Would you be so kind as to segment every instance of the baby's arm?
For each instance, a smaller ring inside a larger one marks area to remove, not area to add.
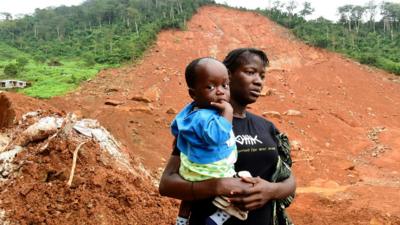
[[[231,138],[232,128],[233,113],[233,109],[230,103],[226,101],[222,101],[218,102],[211,102],[211,105],[218,110],[220,115],[215,114],[211,116],[207,117],[202,117],[201,124],[196,131],[205,141],[207,143],[211,145],[219,145],[226,142]],[[205,114],[208,115],[210,114]]]
[[[230,103],[226,101],[222,101],[220,102],[211,102],[211,105],[218,109],[220,112],[221,116],[225,117],[229,122],[232,122],[233,118],[233,109]]]

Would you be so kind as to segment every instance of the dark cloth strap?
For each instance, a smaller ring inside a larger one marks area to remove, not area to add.
[[[288,137],[283,133],[278,133],[276,136],[277,144],[277,148],[279,156],[277,166],[275,171],[272,177],[272,182],[279,182],[284,180],[290,177],[291,173],[292,160],[290,154],[291,149],[290,148],[290,143]],[[293,225],[293,223],[289,217],[286,213],[285,210],[292,202],[295,196],[292,194],[286,198],[274,201],[273,214],[273,225]]]

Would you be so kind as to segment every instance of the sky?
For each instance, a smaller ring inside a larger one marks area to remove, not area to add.
[[[54,6],[67,5],[65,6],[77,5],[83,2],[85,0],[0,0],[0,12],[8,12],[15,16],[19,14],[30,14],[34,12],[35,8],[45,8],[50,6]],[[364,5],[370,0],[308,0],[311,4],[311,5],[315,10],[314,14],[306,19],[311,19],[316,18],[322,16],[326,18],[334,21],[338,19],[337,10],[338,7],[347,4],[360,5]],[[214,0],[218,3],[226,3],[232,6],[237,7],[245,7],[250,9],[270,7],[275,0]],[[298,10],[302,7],[304,0],[297,0],[298,4]],[[388,0],[392,2],[400,3],[400,0]],[[381,0],[375,0],[376,5],[381,2]],[[289,0],[279,0],[282,2],[286,2]]]
[[[36,8],[45,8],[51,6],[57,6],[66,5],[64,6],[78,5],[85,1],[82,0],[0,0],[0,12],[6,12],[10,13],[14,16],[15,16],[19,14],[32,14]]]
[[[365,5],[371,0],[307,0],[315,10],[313,14],[306,19],[314,19],[322,16],[327,19],[334,21],[336,21],[340,18],[337,14],[337,8],[344,5],[348,4],[357,5]],[[272,6],[275,0],[214,0],[218,3],[226,3],[229,5],[236,7],[243,7],[251,9],[260,8],[268,8]],[[305,0],[297,0],[297,11],[302,9],[303,4]],[[400,3],[400,0],[385,0],[388,2],[393,2]],[[375,4],[380,4],[383,0],[374,0]],[[288,0],[279,0],[284,3],[289,2]]]

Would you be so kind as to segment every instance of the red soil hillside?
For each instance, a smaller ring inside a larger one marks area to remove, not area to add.
[[[193,59],[202,56],[214,56],[221,60],[231,50],[238,47],[255,47],[263,49],[268,53],[271,63],[266,80],[266,95],[248,109],[260,115],[263,114],[274,122],[278,128],[288,134],[293,143],[294,172],[297,178],[298,192],[296,199],[288,211],[296,224],[400,224],[400,163],[400,85],[399,78],[385,72],[361,65],[340,55],[308,46],[297,40],[284,29],[264,17],[251,12],[245,12],[219,7],[210,6],[201,8],[188,24],[187,31],[170,30],[161,32],[156,43],[138,64],[103,71],[94,79],[82,85],[80,89],[66,96],[54,98],[46,102],[58,109],[99,120],[126,148],[132,158],[140,159],[148,170],[157,175],[169,157],[172,139],[168,126],[177,111],[189,101],[183,75],[185,65]],[[300,115],[292,115],[293,110],[299,111]]]

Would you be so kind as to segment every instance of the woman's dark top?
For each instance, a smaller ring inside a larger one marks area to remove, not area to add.
[[[278,158],[277,145],[275,137],[278,132],[274,125],[270,122],[263,118],[248,112],[246,113],[246,118],[233,118],[233,130],[235,135],[238,152],[238,159],[235,165],[236,171],[248,170],[254,177],[258,176],[268,181],[271,181],[271,177],[274,172]],[[270,201],[261,208],[249,212],[248,219],[244,221],[232,217],[223,225],[268,225],[272,224],[272,205]],[[218,209],[211,203],[212,199],[205,199],[207,200],[194,201],[192,204],[192,212],[190,220],[190,225],[203,225],[206,218]],[[175,148],[173,154],[174,155],[179,155],[179,150]]]

